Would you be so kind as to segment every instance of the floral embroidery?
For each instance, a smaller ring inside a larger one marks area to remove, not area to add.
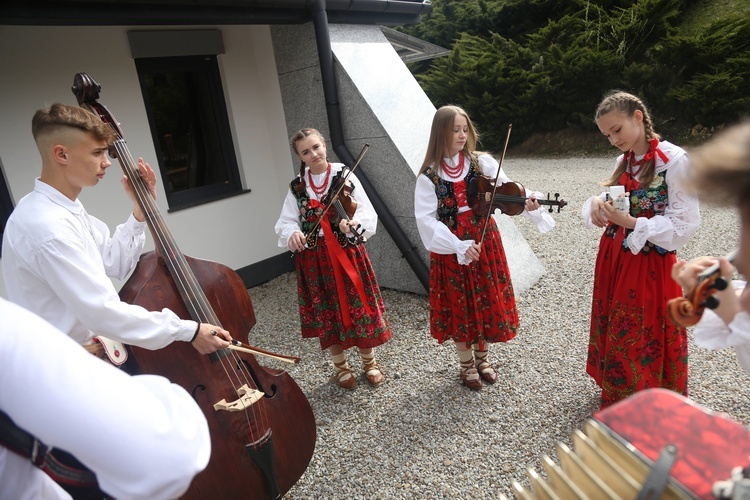
[[[662,171],[661,173],[657,174],[647,188],[640,186],[632,190],[630,194],[630,215],[634,217],[640,217],[651,218],[657,215],[663,215],[668,205],[668,191],[666,179],[666,171]],[[647,254],[654,250],[661,255],[675,252],[669,252],[665,249],[648,241],[641,250],[642,253]],[[615,225],[609,225],[604,234],[609,237],[614,238],[619,226]],[[626,229],[622,244],[623,251],[630,251],[627,241],[627,236],[634,230],[630,229]],[[623,177],[628,177],[628,179],[620,179],[621,185],[630,180],[630,175],[624,172]]]
[[[297,204],[300,213],[299,217],[302,233],[309,235],[307,243],[310,248],[314,247],[317,243],[318,232],[313,230],[318,220],[325,210],[326,205],[315,199],[311,199],[308,194],[304,180],[297,177],[290,184],[291,191],[297,200]],[[339,228],[335,221],[335,211],[332,209],[326,214],[329,218],[332,230],[335,234],[340,245],[344,247],[348,244],[353,244]],[[341,169],[331,181],[331,186],[337,185],[340,177],[345,173],[345,169]]]
[[[455,183],[443,179],[433,170],[429,169],[425,173],[435,185],[435,190],[438,200],[437,219],[447,225],[450,229],[454,229],[457,225],[456,218],[458,214],[458,207],[455,184],[462,183],[467,187],[477,174],[474,160],[472,159],[470,164],[470,168],[465,178]]]

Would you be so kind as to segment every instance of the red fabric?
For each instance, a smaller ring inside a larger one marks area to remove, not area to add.
[[[340,245],[329,224],[322,224],[322,227],[333,269],[339,301],[341,305],[342,320],[345,328],[351,328],[353,325],[349,309],[349,302],[347,297],[344,273],[349,277],[349,279],[354,286],[363,304],[366,314],[372,314],[371,308],[367,302],[366,296],[362,281],[356,272],[343,249]]]
[[[654,159],[655,155],[658,155],[661,160],[666,164],[670,160],[662,150],[658,148],[659,139],[654,138],[649,141],[649,149],[641,160],[635,161],[635,154],[632,149],[625,154],[624,160],[629,162],[633,166],[638,166],[648,162]]]
[[[339,297],[334,272],[333,262],[327,247],[328,243],[325,238],[319,238],[316,247],[296,253],[296,270],[302,338],[319,338],[322,350],[337,344],[346,349],[354,346],[365,349],[383,344],[391,338],[392,334],[385,317],[385,309],[379,287],[367,253],[363,245],[348,245],[345,249],[336,244],[345,254],[353,269],[361,280],[366,299],[362,300],[346,274],[343,275],[347,302],[342,304]],[[342,307],[346,307],[352,322],[352,327],[345,327],[343,323]],[[365,302],[372,312],[367,312]]]
[[[637,394],[594,414],[593,418],[610,430],[615,438],[634,447],[637,454],[652,464],[665,446],[672,444],[677,447],[677,458],[671,470],[671,478],[698,497],[708,499],[713,498],[712,489],[713,482],[730,479],[732,467],[747,466],[750,453],[750,430],[722,415],[710,412],[674,392],[658,389],[651,389]]]
[[[456,203],[458,208],[468,207],[467,189],[467,185],[465,181],[457,182],[453,184]]]
[[[686,329],[677,327],[668,317],[667,301],[682,294],[681,288],[671,277],[671,267],[677,261],[674,253],[661,254],[656,251],[634,253],[623,248],[625,229],[618,227],[613,239],[605,232],[600,241],[595,270],[590,335],[587,364],[587,372],[602,389],[601,404],[603,408],[646,388],[662,387],[687,395],[687,367],[688,347]],[[628,182],[625,173],[620,182]]]
[[[430,280],[430,320],[431,334],[440,344],[447,340],[475,343],[481,338],[489,342],[506,342],[515,337],[519,323],[514,293],[501,239],[495,220],[491,219],[484,239],[480,260],[467,266],[459,265],[455,254],[447,255],[431,253]],[[473,212],[468,211],[457,215],[457,227],[452,230],[460,239],[477,241],[482,230],[484,218],[474,216]],[[466,185],[462,181],[453,186]]]

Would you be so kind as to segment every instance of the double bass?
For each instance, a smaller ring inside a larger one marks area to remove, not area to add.
[[[209,355],[201,355],[188,342],[175,342],[155,352],[129,345],[131,372],[161,375],[186,389],[199,405],[208,421],[212,450],[208,467],[195,477],[184,498],[279,498],[294,485],[307,468],[315,448],[316,430],[312,407],[303,392],[287,372],[262,367],[248,350],[222,349]],[[96,114],[115,131],[114,154],[132,184],[155,243],[156,250],[142,255],[134,271],[120,291],[121,300],[152,310],[170,309],[182,318],[222,326],[235,337],[248,334],[256,321],[250,297],[242,280],[233,270],[219,263],[187,257],[179,249],[127,148],[123,133],[114,118],[105,107],[97,102],[101,86],[85,73],[77,73],[72,88],[80,105]]]

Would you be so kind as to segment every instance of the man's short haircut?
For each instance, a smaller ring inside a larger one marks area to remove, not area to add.
[[[69,127],[78,129],[92,134],[97,141],[105,141],[108,143],[112,143],[116,137],[114,130],[107,124],[91,112],[81,107],[56,103],[49,107],[38,110],[35,114],[32,120],[32,133],[36,141],[42,136],[61,128]]]

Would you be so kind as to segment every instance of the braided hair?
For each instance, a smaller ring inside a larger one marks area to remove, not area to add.
[[[654,130],[653,122],[645,105],[641,99],[634,95],[623,91],[616,90],[606,94],[596,109],[594,120],[596,121],[603,116],[613,111],[621,112],[630,117],[634,116],[635,111],[641,111],[643,118],[643,123],[645,130],[645,137],[647,141],[661,138]],[[642,185],[649,185],[653,180],[655,176],[655,168],[656,156],[643,165],[640,174],[640,181]],[[628,155],[625,155],[623,159],[618,165],[610,178],[603,183],[604,186],[610,186],[619,184],[620,177],[628,166],[629,160]]]
[[[292,135],[290,139],[291,145],[296,154],[299,154],[297,147],[297,142],[309,136],[313,135],[317,135],[323,143],[325,143],[325,139],[321,133],[317,129],[311,128],[304,128],[297,131]],[[301,160],[299,174],[300,178],[303,178],[306,164]]]

